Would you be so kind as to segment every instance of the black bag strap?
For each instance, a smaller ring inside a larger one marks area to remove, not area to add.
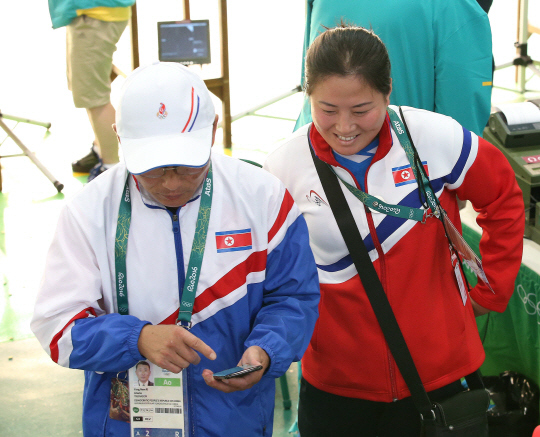
[[[436,419],[432,404],[426,392],[400,328],[379,278],[372,263],[362,238],[355,223],[352,213],[341,188],[338,178],[326,164],[316,156],[311,146],[308,145],[318,174],[332,211],[374,312],[391,352],[411,394],[414,403],[423,421],[432,421]],[[479,370],[465,377],[470,389],[485,388]],[[409,138],[411,138],[400,107],[399,109]],[[417,161],[421,162],[411,139],[410,139]],[[420,164],[419,168],[424,172],[424,167]]]
[[[352,213],[344,195],[337,177],[326,164],[316,156],[311,146],[309,146],[312,157],[328,201],[367,295],[394,359],[411,393],[414,404],[424,420],[434,419],[431,402],[424,388],[411,355],[391,307],[354,220]]]

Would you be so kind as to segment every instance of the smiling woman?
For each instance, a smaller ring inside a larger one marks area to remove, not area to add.
[[[389,103],[389,93],[385,95],[372,88],[367,81],[355,76],[340,76],[334,75],[323,79],[313,89],[310,96],[313,122],[320,134],[335,152],[344,155],[353,155],[365,148],[376,138],[385,119],[386,113],[386,108]]]
[[[375,287],[366,290],[350,254],[337,222],[347,221],[346,210],[350,209],[352,226],[356,226],[393,311],[426,391],[432,403],[442,401],[463,391],[459,378],[475,373],[483,362],[484,354],[474,316],[491,311],[503,312],[513,291],[521,259],[523,239],[523,200],[512,169],[500,151],[447,116],[414,108],[388,105],[392,86],[388,53],[380,38],[368,29],[343,25],[325,31],[315,39],[306,54],[306,93],[309,97],[314,122],[300,128],[267,158],[264,167],[283,181],[306,219],[310,235],[310,243],[318,268],[321,293],[320,315],[310,344],[303,358],[298,420],[300,434],[304,437],[335,435],[356,435],[361,431],[363,437],[419,437],[422,423],[405,381],[388,347],[368,297],[368,292],[379,293]],[[486,275],[496,291],[496,295],[482,282],[469,290],[465,288],[463,274],[455,262],[456,254],[450,251],[443,224],[434,216],[445,210],[450,220],[460,229],[460,218],[457,197],[470,201],[482,217],[481,226],[488,236],[480,244]],[[323,167],[329,166],[348,207],[337,207],[319,178],[314,162]],[[420,188],[415,177],[422,167],[425,171]],[[486,167],[494,176],[485,184]],[[404,138],[406,125],[412,139]]]
[[[385,119],[386,111],[392,89],[391,68],[388,54],[385,46],[376,35],[361,28],[349,27],[347,32],[326,32],[314,41],[306,55],[305,74],[305,91],[310,100],[313,123],[324,140],[329,144],[339,160],[339,155],[354,155],[365,149],[364,156],[355,158],[364,172],[373,156],[369,151],[376,147],[376,139]]]

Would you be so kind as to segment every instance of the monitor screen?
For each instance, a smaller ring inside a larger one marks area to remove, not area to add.
[[[176,22],[158,22],[159,60],[169,62],[177,62],[188,65],[191,64],[206,64],[210,63],[209,20],[188,20]]]

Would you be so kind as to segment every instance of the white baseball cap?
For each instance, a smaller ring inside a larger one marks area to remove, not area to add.
[[[215,109],[206,85],[199,76],[183,65],[171,62],[156,62],[146,66],[139,67],[129,74],[120,92],[116,115],[116,127],[127,169],[134,174],[139,174],[158,167],[175,166],[203,167],[209,160],[212,143],[213,125],[215,117]]]

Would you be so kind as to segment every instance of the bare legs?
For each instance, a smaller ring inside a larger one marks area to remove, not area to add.
[[[119,161],[118,152],[118,141],[112,125],[115,121],[115,110],[110,101],[108,104],[94,108],[86,109],[95,135],[95,142],[98,147],[100,156],[104,164],[114,164]]]

